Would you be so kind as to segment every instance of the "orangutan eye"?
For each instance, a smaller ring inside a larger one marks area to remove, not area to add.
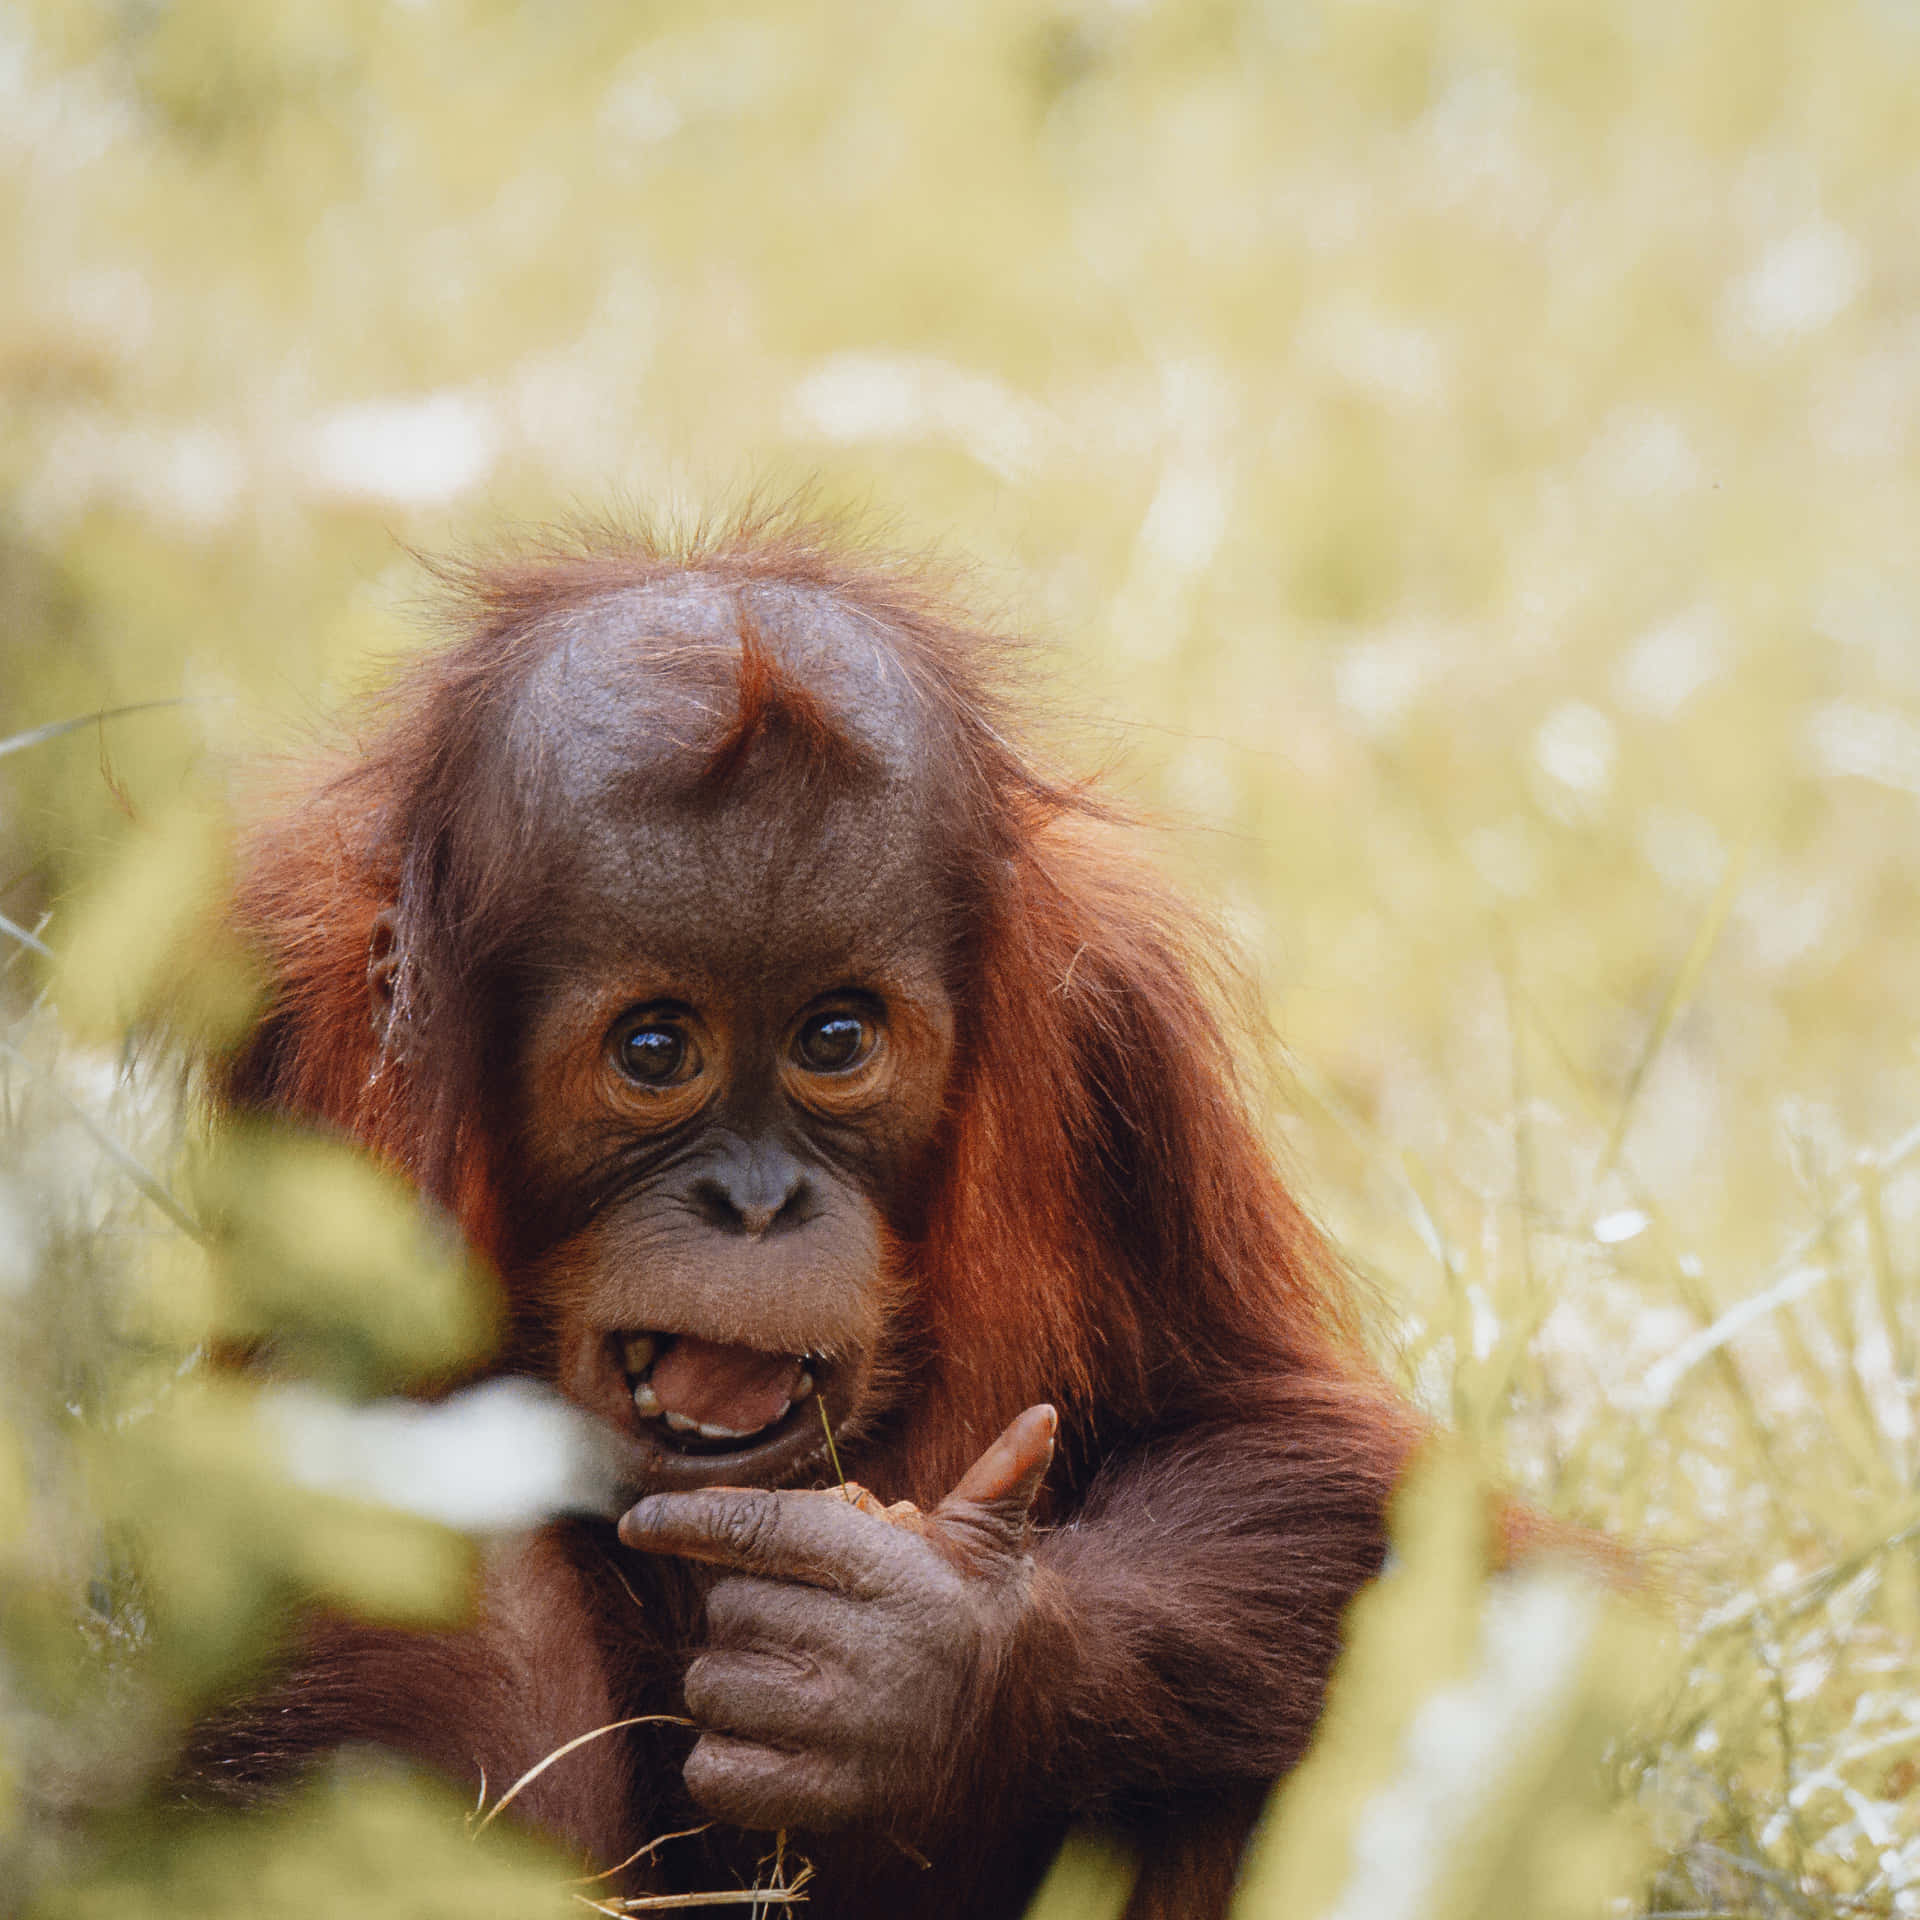
[[[793,1044],[798,1063],[809,1072],[824,1074],[845,1072],[863,1063],[873,1049],[877,1035],[875,1024],[859,1013],[842,1008],[815,1014],[802,1025]]]
[[[681,1025],[657,1018],[649,1018],[616,1030],[610,1048],[616,1068],[629,1080],[643,1087],[660,1088],[681,1084],[698,1073],[702,1061],[692,1037]]]

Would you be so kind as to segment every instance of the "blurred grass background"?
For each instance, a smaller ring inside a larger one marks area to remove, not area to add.
[[[119,945],[164,964],[201,859],[127,890],[127,815],[168,846],[221,801],[234,755],[287,744],[418,638],[415,548],[459,548],[514,522],[637,506],[691,519],[763,483],[881,512],[899,542],[972,557],[979,605],[1054,644],[1060,732],[1164,820],[1163,857],[1224,907],[1294,1069],[1273,1121],[1312,1201],[1377,1286],[1408,1383],[1544,1504],[1667,1554],[1682,1657],[1615,1757],[1656,1847],[1628,1911],[1920,1914],[1920,1434],[1920,541],[1920,12],[1907,0],[1511,0],[630,6],[607,0],[6,0],[0,22],[0,740],[103,707],[184,698],[0,757],[0,1302],[13,1426],[0,1426],[0,1537],[17,1671],[0,1706],[15,1858],[57,1877],[73,1815],[41,1817],[46,1756],[93,1780],[113,1747],[109,1643],[148,1631],[115,1596],[112,1511],[77,1464],[212,1326],[238,1321],[124,1161],[173,1151],[173,1079],[45,1019],[35,941],[61,946],[82,898],[119,900]],[[76,1569],[90,1571],[94,1667],[35,1693]],[[273,1582],[267,1582],[198,1647],[236,1659]]]

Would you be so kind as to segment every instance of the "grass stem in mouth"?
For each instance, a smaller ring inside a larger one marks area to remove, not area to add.
[[[844,1497],[851,1499],[851,1495],[846,1493],[846,1476],[839,1460],[836,1445],[823,1395],[817,1395],[817,1403],[832,1469]]]

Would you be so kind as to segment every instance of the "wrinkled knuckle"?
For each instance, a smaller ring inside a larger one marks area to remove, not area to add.
[[[697,1720],[708,1722],[716,1718],[723,1703],[726,1689],[725,1663],[709,1655],[702,1655],[690,1664],[683,1678],[682,1691],[689,1713]]]
[[[779,1510],[773,1496],[762,1491],[729,1502],[719,1516],[718,1534],[722,1545],[733,1555],[749,1560],[760,1556],[772,1545],[777,1528]]]
[[[735,1745],[717,1740],[709,1736],[698,1742],[684,1765],[683,1778],[690,1793],[708,1812],[745,1823],[738,1811],[745,1797],[747,1778],[741,1749]]]
[[[1024,1530],[1009,1528],[1003,1516],[987,1505],[963,1505],[943,1516],[939,1539],[946,1562],[960,1571],[978,1577],[996,1575],[1011,1564],[1026,1558]]]
[[[741,1742],[708,1736],[697,1743],[682,1772],[689,1794],[709,1813],[733,1825],[749,1828],[771,1828],[793,1824],[795,1795],[788,1777],[793,1767],[792,1757]]]

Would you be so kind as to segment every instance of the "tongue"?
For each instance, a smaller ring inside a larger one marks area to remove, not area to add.
[[[725,1345],[682,1335],[655,1362],[648,1376],[662,1410],[708,1425],[721,1426],[740,1434],[756,1432],[784,1413],[797,1385],[802,1362],[794,1356],[770,1354],[744,1346]]]

